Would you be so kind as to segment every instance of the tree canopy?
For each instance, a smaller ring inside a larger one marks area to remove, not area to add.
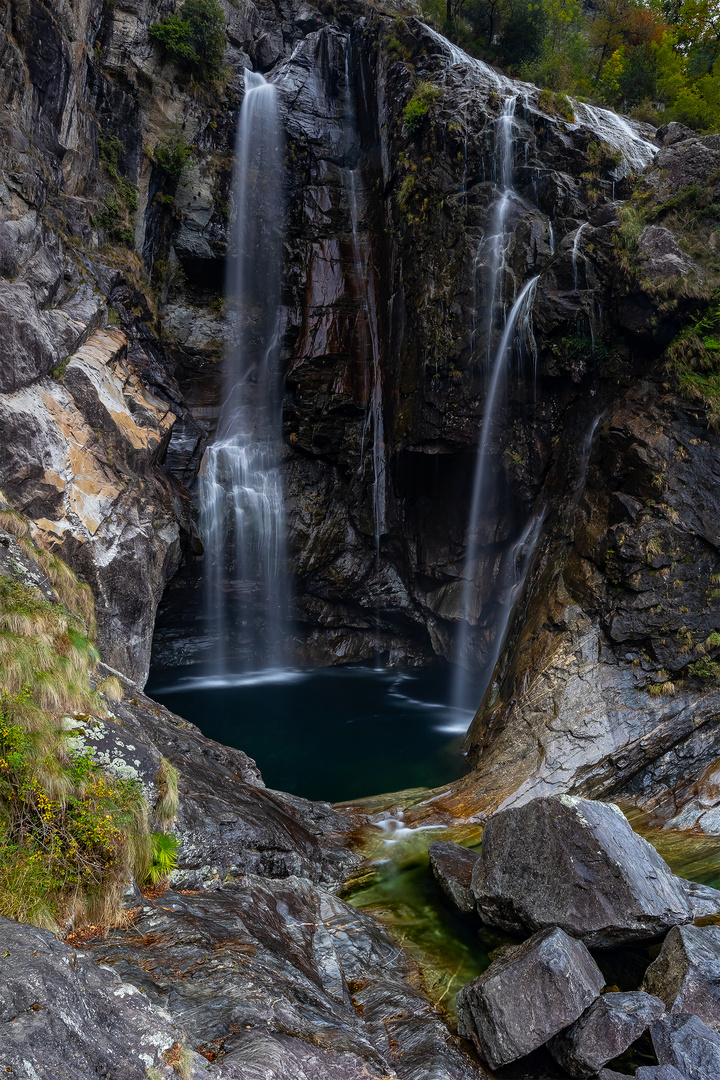
[[[677,120],[703,132],[720,129],[720,0],[584,0],[449,0],[436,13],[446,21],[445,30],[468,49],[512,73],[548,89],[594,100],[656,124]],[[427,0],[428,6],[440,0]]]

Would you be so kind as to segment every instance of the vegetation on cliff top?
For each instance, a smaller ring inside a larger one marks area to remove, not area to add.
[[[677,120],[701,131],[715,130],[720,124],[720,9],[710,0],[598,0],[590,5],[576,0],[446,0],[423,0],[424,14],[471,52],[547,89],[588,98],[656,124]]]

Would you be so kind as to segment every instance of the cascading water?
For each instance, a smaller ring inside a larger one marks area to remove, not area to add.
[[[484,687],[473,684],[467,664],[467,655],[471,626],[476,624],[481,605],[478,601],[477,566],[479,547],[478,533],[483,510],[489,501],[492,470],[491,433],[504,396],[508,365],[515,343],[521,349],[535,346],[532,331],[532,306],[538,277],[534,277],[524,284],[509,312],[495,356],[483,412],[480,441],[478,447],[469,520],[459,627],[456,643],[456,663],[452,691],[452,705],[459,710],[467,710],[482,697]],[[517,592],[518,558],[513,548],[501,571],[507,599],[501,603],[494,629],[493,644],[484,666],[485,683],[489,680],[502,643]],[[539,519],[533,543],[539,533]],[[527,547],[528,534],[521,547]]]
[[[282,666],[285,657],[284,626],[287,615],[283,493],[279,459],[281,427],[281,388],[278,365],[281,325],[280,287],[282,274],[282,129],[279,121],[276,89],[260,75],[245,71],[245,94],[240,112],[234,175],[231,244],[226,282],[228,351],[224,396],[215,440],[206,450],[199,478],[200,524],[204,544],[206,617],[212,649],[211,669],[218,673]]]
[[[575,234],[572,250],[572,260],[574,283],[574,292],[577,293],[579,288],[579,255],[581,235],[587,224],[583,223],[578,228]]]
[[[511,618],[513,606],[530,564],[530,558],[542,524],[542,511],[533,516],[496,564],[493,592],[495,598],[490,643],[479,679],[472,679],[471,630],[482,614],[482,583],[478,583],[481,527],[499,503],[500,490],[493,487],[494,465],[491,447],[503,404],[510,356],[532,357],[533,388],[537,380],[537,352],[532,325],[532,304],[537,278],[527,281],[520,290],[509,272],[508,257],[513,239],[508,223],[513,201],[524,202],[513,186],[513,131],[518,100],[522,101],[526,115],[542,111],[537,87],[507,78],[451,43],[429,27],[425,30],[444,55],[448,69],[460,69],[460,78],[477,84],[482,91],[503,96],[503,106],[496,128],[493,178],[497,187],[489,227],[479,246],[473,268],[475,297],[471,337],[471,357],[484,352],[491,364],[487,374],[487,392],[475,469],[455,655],[456,663],[452,702],[460,711],[477,706],[487,686]],[[587,128],[619,154],[614,174],[616,180],[645,168],[657,151],[634,123],[606,110],[574,101],[575,118],[571,126]],[[581,226],[575,235],[572,254],[575,292],[579,289]],[[483,271],[485,315],[479,318],[478,276]],[[511,280],[516,298],[509,312],[502,293]],[[548,244],[552,257],[556,249],[551,220],[547,218]],[[483,351],[478,341],[483,332],[486,336]],[[590,334],[595,335],[590,311]]]

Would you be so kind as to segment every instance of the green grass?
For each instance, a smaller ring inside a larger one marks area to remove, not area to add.
[[[0,577],[0,915],[57,930],[63,922],[109,924],[119,918],[123,888],[131,876],[146,881],[152,867],[176,861],[177,841],[170,837],[158,850],[151,838],[147,807],[139,783],[119,778],[96,764],[91,751],[79,754],[69,749],[74,716],[105,715],[103,697],[118,700],[123,689],[114,676],[93,688],[92,673],[99,656],[91,640],[95,624],[92,595],[58,556],[34,547],[29,537],[29,523],[7,506],[0,506],[0,523],[45,575],[55,594],[42,591],[19,560],[9,562]],[[169,765],[163,769],[159,817],[170,823],[177,810],[177,774]]]

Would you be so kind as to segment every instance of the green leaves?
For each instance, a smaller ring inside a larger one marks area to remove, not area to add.
[[[154,885],[159,884],[177,865],[177,858],[180,845],[180,841],[171,835],[156,831],[152,836],[152,862],[147,875],[148,880]]]
[[[219,75],[225,40],[225,19],[222,7],[214,0],[185,0],[180,12],[172,14],[159,23],[151,24],[149,34],[161,47],[167,57],[203,81],[208,81]]]

